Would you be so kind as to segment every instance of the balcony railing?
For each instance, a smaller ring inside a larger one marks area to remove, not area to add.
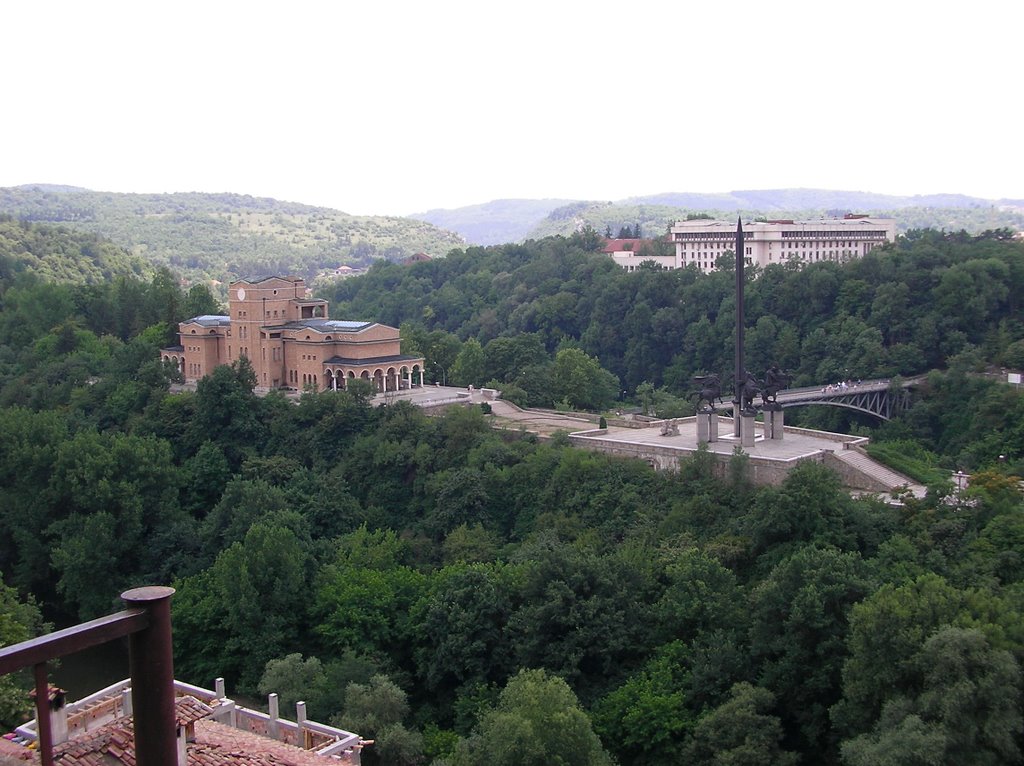
[[[268,714],[247,708],[226,697],[224,678],[217,678],[213,690],[175,680],[173,685],[176,696],[190,696],[212,708],[211,719],[218,723],[292,745],[323,756],[334,756],[341,759],[340,763],[356,765],[360,763],[361,749],[366,743],[359,735],[305,718],[305,702],[297,702],[295,721],[280,717],[277,693],[268,695]],[[66,705],[62,715],[57,716],[57,729],[65,728],[68,740],[102,727],[131,713],[131,680],[123,680]],[[18,726],[14,733],[28,740],[39,740],[37,719]]]
[[[134,719],[136,766],[177,766],[176,730],[170,604],[174,588],[151,586],[127,591],[121,596],[129,608],[124,611],[0,649],[0,675],[6,675],[28,667],[33,667],[40,758],[43,766],[53,766],[53,738],[47,662],[128,636],[129,640],[129,663],[131,679],[131,702]]]

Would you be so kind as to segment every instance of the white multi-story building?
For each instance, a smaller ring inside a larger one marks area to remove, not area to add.
[[[744,254],[748,265],[765,266],[793,261],[803,264],[824,261],[840,262],[861,257],[876,247],[896,239],[895,220],[847,214],[843,219],[823,219],[806,221],[778,220],[743,222]],[[736,235],[736,222],[701,219],[678,221],[671,229],[671,237],[676,249],[676,269],[694,265],[706,272],[715,271],[717,258],[727,253],[734,254]]]

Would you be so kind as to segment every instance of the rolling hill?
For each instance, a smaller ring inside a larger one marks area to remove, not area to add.
[[[27,222],[57,224],[107,238],[153,266],[165,266],[190,281],[226,282],[233,278],[278,273],[315,277],[318,271],[343,265],[363,266],[378,258],[397,260],[422,252],[436,258],[465,243],[460,236],[424,222],[400,217],[354,216],[335,210],[245,195],[188,193],[164,194],[123,194],[98,192],[61,186],[24,186],[0,189],[0,212]]]
[[[914,228],[963,229],[974,235],[988,229],[1008,227],[1024,231],[1024,200],[988,200],[956,194],[900,196],[814,189],[777,189],[753,191],[735,191],[721,194],[667,193],[628,198],[615,202],[540,200],[505,200],[448,210],[434,210],[413,216],[457,232],[474,244],[492,244],[558,234],[566,235],[588,224],[602,233],[610,229],[614,235],[622,226],[640,224],[645,235],[652,236],[665,231],[667,226],[691,213],[699,212],[724,217],[740,214],[749,217],[812,218],[847,212],[875,213],[895,218],[900,232]]]
[[[0,189],[0,214],[31,223],[57,224],[110,240],[134,258],[131,270],[145,272],[164,265],[190,282],[225,283],[234,278],[291,273],[310,279],[343,265],[362,267],[377,259],[399,260],[420,252],[437,258],[466,243],[489,245],[554,235],[567,235],[589,225],[601,233],[639,224],[645,236],[657,236],[675,221],[697,212],[720,216],[811,218],[852,211],[894,216],[900,232],[919,227],[972,232],[1001,228],[1024,230],[1024,201],[990,201],[957,194],[902,197],[866,193],[807,189],[737,191],[724,194],[667,193],[625,199],[618,202],[575,201],[559,199],[504,199],[450,210],[436,209],[411,217],[355,216],[331,209],[238,194],[118,194],[57,185],[33,185]]]
[[[86,285],[103,283],[121,277],[149,278],[154,270],[151,265],[98,235],[49,224],[17,221],[7,216],[0,216],[0,279],[22,272],[31,273],[47,281]]]
[[[500,199],[485,203],[453,209],[436,209],[410,216],[415,219],[427,222],[444,229],[458,232],[470,243],[481,245],[503,244],[524,239],[536,225],[553,211],[574,201],[564,199]]]

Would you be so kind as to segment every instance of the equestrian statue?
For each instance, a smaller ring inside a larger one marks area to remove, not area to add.
[[[714,374],[702,376],[696,376],[692,379],[697,388],[688,395],[688,399],[695,399],[695,405],[698,411],[702,410],[714,412],[715,400],[722,401],[722,388],[720,376]],[[702,406],[702,402],[707,403]]]

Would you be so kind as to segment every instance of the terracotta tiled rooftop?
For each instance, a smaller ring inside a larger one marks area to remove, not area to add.
[[[206,719],[196,723],[196,743],[189,746],[189,763],[198,766],[250,766],[323,766],[330,763],[343,763],[338,760],[321,756],[294,746]]]
[[[34,751],[28,750],[23,746],[5,738],[0,738],[0,764],[6,764],[18,760],[30,760]]]
[[[602,253],[611,253],[629,250],[637,250],[644,240],[639,238],[614,238],[606,240]]]
[[[175,706],[176,726],[184,726],[207,717],[213,712],[213,708],[190,695],[187,695],[176,698]]]
[[[183,696],[176,701],[176,714],[178,726],[195,723],[195,741],[187,744],[187,763],[191,766],[323,766],[330,763],[340,764],[344,761],[316,755],[312,752],[247,731],[233,728],[206,718],[213,711],[210,707],[191,696]],[[121,719],[53,748],[55,759],[61,766],[136,766],[132,719]],[[38,763],[38,752],[4,741],[0,745],[0,758],[14,756]]]

